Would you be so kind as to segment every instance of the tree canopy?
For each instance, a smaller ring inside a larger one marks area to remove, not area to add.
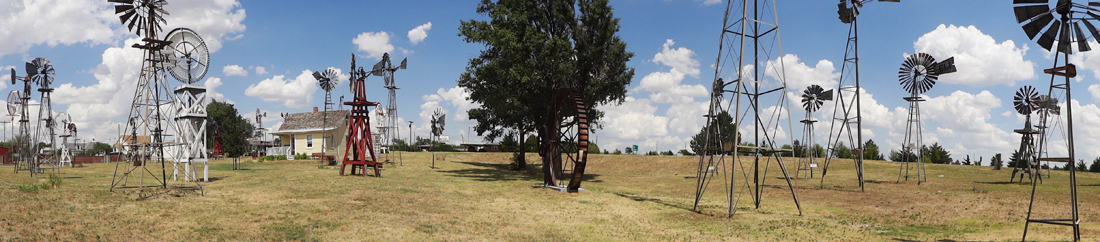
[[[255,127],[244,118],[240,116],[236,108],[231,104],[214,100],[206,107],[208,120],[207,125],[207,149],[213,148],[215,138],[220,137],[220,141],[225,152],[230,156],[239,156],[248,151],[248,139],[252,137]],[[216,130],[221,135],[215,135]]]
[[[553,1],[503,0],[496,1],[482,0],[475,11],[489,19],[460,21],[459,34],[467,42],[486,46],[477,56],[469,60],[465,72],[459,76],[458,85],[470,92],[470,100],[481,105],[468,111],[469,118],[477,121],[476,132],[491,140],[501,136],[509,129],[525,134],[530,131],[538,131],[540,144],[544,145],[557,138],[557,129],[563,120],[556,110],[551,110],[555,105],[554,101],[564,89],[580,95],[588,106],[588,120],[597,128],[603,115],[596,106],[621,103],[625,100],[626,90],[634,74],[634,69],[625,65],[634,55],[626,50],[626,45],[617,34],[620,20],[614,16],[607,0],[557,0]],[[518,168],[522,170],[526,163],[518,163]],[[547,154],[541,154],[546,164]]]
[[[721,136],[716,138],[712,137],[710,143],[710,147],[715,147],[719,149],[724,149],[724,144],[735,144],[740,142],[734,122],[733,117],[728,112],[723,110],[717,116],[716,124],[721,132]],[[693,153],[698,154],[703,154],[703,146],[706,142],[707,136],[706,138],[707,127],[703,126],[697,134],[693,136],[690,142],[690,147]]]

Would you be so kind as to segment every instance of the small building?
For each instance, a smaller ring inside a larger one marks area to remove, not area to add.
[[[484,144],[462,144],[460,145],[466,147],[466,152],[502,152],[500,144],[486,143]]]
[[[305,113],[296,113],[287,115],[278,130],[269,133],[280,138],[281,143],[274,145],[285,147],[291,154],[287,155],[292,158],[293,154],[305,154],[311,156],[322,153],[322,146],[326,156],[331,156],[337,160],[342,159],[345,151],[345,138],[348,128],[349,110],[336,110],[325,112],[319,112],[317,107],[313,107],[313,112]]]

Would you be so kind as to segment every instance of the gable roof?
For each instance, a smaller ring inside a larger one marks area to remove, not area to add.
[[[332,110],[334,111],[322,112],[316,112],[298,113],[290,114],[285,118],[283,123],[278,130],[270,133],[276,134],[281,133],[289,133],[305,131],[313,131],[328,130],[335,129],[342,126],[346,126],[348,120],[349,110]],[[327,126],[329,127],[323,127],[326,112],[328,117]]]

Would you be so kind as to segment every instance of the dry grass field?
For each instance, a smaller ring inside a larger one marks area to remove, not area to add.
[[[692,212],[697,158],[665,156],[591,155],[585,193],[563,193],[531,187],[542,180],[535,165],[526,171],[509,170],[509,153],[450,153],[431,170],[430,153],[403,153],[403,165],[387,164],[382,177],[338,176],[338,167],[321,166],[315,161],[244,162],[244,170],[232,170],[228,160],[213,161],[210,173],[213,181],[201,183],[206,194],[168,193],[143,200],[132,193],[108,191],[115,163],[93,164],[75,168],[62,168],[61,183],[56,188],[35,190],[28,187],[50,183],[45,175],[34,179],[25,172],[13,173],[11,165],[0,168],[0,241],[219,241],[254,240],[281,241],[457,241],[480,240],[509,241],[683,241],[687,240],[728,241],[1006,241],[1020,240],[1031,184],[1007,182],[1011,170],[994,171],[988,167],[928,165],[928,181],[920,185],[913,181],[897,183],[898,163],[868,160],[866,191],[859,192],[851,160],[836,161],[823,185],[820,179],[800,180],[796,184],[804,215],[799,216],[779,169],[773,164],[767,175],[761,209],[754,208],[747,193],[740,199],[734,218],[726,218],[721,183],[712,184],[699,213]],[[1100,174],[1078,173],[1083,240],[1100,241]],[[1068,217],[1068,173],[1056,171],[1040,187],[1039,217]],[[1069,227],[1034,224],[1027,238],[1035,240],[1070,240]],[[786,161],[793,169],[795,160]]]

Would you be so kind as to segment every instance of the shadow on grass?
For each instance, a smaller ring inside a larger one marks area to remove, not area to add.
[[[453,162],[474,166],[474,168],[441,171],[441,172],[450,173],[456,177],[462,177],[471,178],[477,181],[509,181],[532,180],[541,180],[540,176],[536,175],[539,170],[535,166],[529,165],[526,170],[513,170],[510,164],[487,163],[466,161],[455,161]]]
[[[666,202],[660,199],[653,198],[649,198],[637,195],[626,193],[616,192],[615,195],[625,198],[640,202],[650,202],[660,204],[668,207],[686,210],[694,213],[696,212],[687,207],[682,207],[681,205],[672,203]]]
[[[922,240],[914,240],[898,238],[894,238],[891,240],[895,241],[908,242],[917,242]],[[957,242],[956,240],[946,239],[939,239],[941,240],[936,240],[936,242]]]
[[[528,164],[525,170],[516,170],[512,169],[512,164],[487,163],[467,161],[452,161],[455,162],[475,166],[475,168],[452,170],[446,170],[440,172],[451,173],[457,177],[465,177],[472,178],[477,181],[508,181],[531,180],[542,180],[542,175],[541,166]],[[602,182],[602,180],[596,180],[599,174],[586,173],[583,177],[582,181],[587,182]]]

